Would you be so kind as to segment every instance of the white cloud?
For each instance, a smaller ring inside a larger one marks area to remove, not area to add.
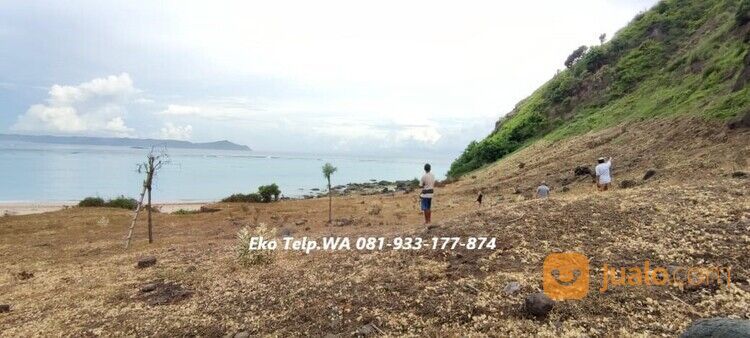
[[[132,134],[134,130],[126,126],[123,117],[128,100],[139,92],[133,85],[133,81],[127,73],[94,79],[75,86],[65,85],[53,85],[48,92],[47,104],[34,104],[24,114],[19,116],[17,122],[10,128],[17,131],[44,132],[78,134],[96,134],[120,136],[127,136]]]
[[[186,140],[189,140],[192,136],[193,127],[191,125],[179,126],[174,125],[173,123],[167,122],[161,129],[160,137],[163,139]]]

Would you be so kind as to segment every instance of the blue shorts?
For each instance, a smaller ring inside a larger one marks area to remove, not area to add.
[[[421,209],[422,211],[426,211],[431,209],[431,204],[432,198],[426,198],[422,197],[421,200]]]

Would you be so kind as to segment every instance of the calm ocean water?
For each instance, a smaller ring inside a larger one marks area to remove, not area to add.
[[[410,179],[421,176],[423,163],[430,162],[437,177],[443,179],[450,163],[450,158],[361,158],[331,155],[290,154],[234,151],[179,149],[168,149],[171,162],[157,175],[153,196],[156,201],[161,202],[217,200],[237,192],[247,193],[256,191],[259,185],[274,183],[278,184],[284,196],[296,197],[308,193],[314,188],[324,189],[325,180],[321,173],[321,166],[326,162],[330,162],[339,169],[333,176],[332,185],[374,180],[393,180]],[[148,150],[131,148],[77,145],[57,145],[0,142],[0,201],[70,201],[79,200],[87,196],[115,197],[121,194],[135,198],[140,193],[143,176],[136,171],[137,164],[143,161]]]

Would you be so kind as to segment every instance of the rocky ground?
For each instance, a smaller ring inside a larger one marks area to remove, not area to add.
[[[132,247],[125,252],[122,241],[130,215],[127,210],[71,208],[46,214],[0,217],[0,306],[0,336],[91,336],[95,335],[216,336],[274,335],[283,336],[633,336],[675,336],[697,319],[716,317],[750,319],[750,180],[747,176],[750,133],[699,120],[681,119],[627,125],[551,144],[543,141],[436,191],[434,227],[421,226],[416,192],[341,196],[334,199],[334,222],[327,226],[327,200],[315,198],[266,204],[217,204],[205,212],[155,215],[155,244],[147,244],[144,224],[139,222]],[[243,226],[255,232],[259,224],[266,224],[271,235],[317,238],[330,235],[397,237],[486,236],[496,238],[496,248],[487,250],[405,250],[314,252],[277,251],[265,264],[244,265],[236,258],[237,234]],[[731,284],[693,287],[684,285],[615,287],[601,293],[603,266],[638,266],[646,259],[654,266],[732,266]],[[590,293],[583,299],[525,305],[529,296],[542,291],[542,262],[550,252],[575,251],[588,256],[591,268]],[[591,165],[593,158],[614,155],[616,187],[607,193],[595,193],[589,177],[574,168]],[[552,185],[552,199],[531,199],[531,192],[542,179]],[[485,204],[479,208],[474,201],[477,191],[484,190]],[[144,261],[139,269],[138,260],[153,255],[155,263]],[[627,189],[618,187],[625,179],[633,182]]]

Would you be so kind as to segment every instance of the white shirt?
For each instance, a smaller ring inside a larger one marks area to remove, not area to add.
[[[432,198],[433,196],[433,192],[425,193],[425,190],[430,190],[434,189],[435,182],[435,178],[433,174],[431,173],[425,173],[422,177],[420,183],[421,188],[422,186],[422,192],[419,197],[426,198]]]
[[[606,162],[598,164],[595,168],[595,172],[599,179],[599,184],[607,184],[611,182],[611,159]]]

